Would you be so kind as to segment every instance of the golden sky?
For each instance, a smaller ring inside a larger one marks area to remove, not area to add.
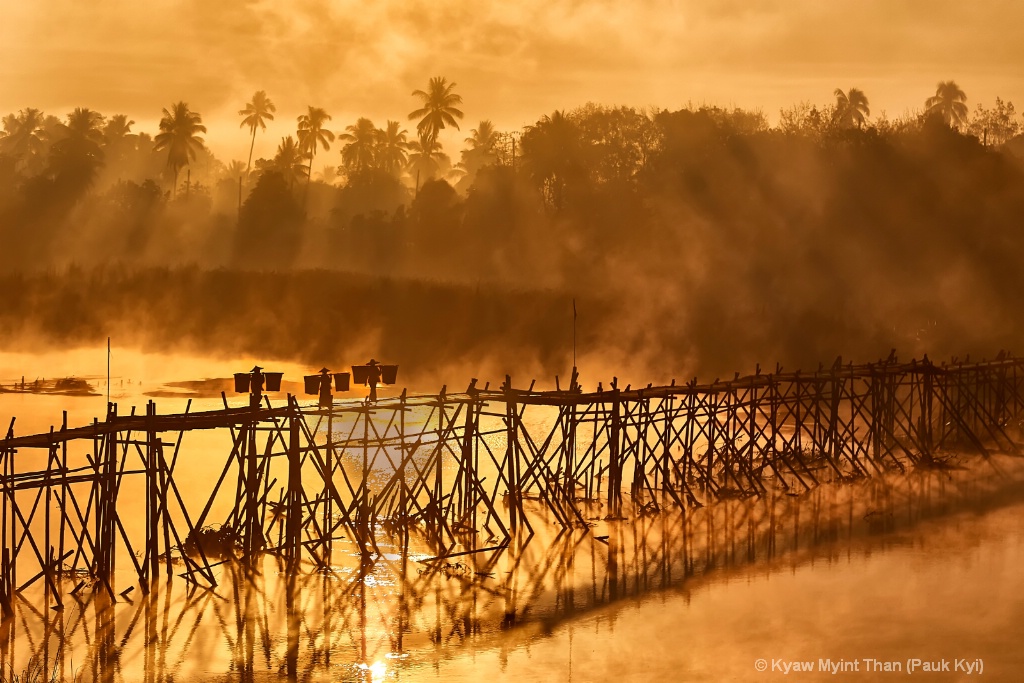
[[[338,132],[362,115],[382,126],[388,118],[403,120],[416,105],[409,93],[435,75],[446,75],[464,98],[465,132],[487,117],[501,128],[521,127],[554,110],[592,102],[671,108],[703,103],[762,109],[774,121],[780,108],[801,100],[828,103],[835,88],[861,87],[868,95],[873,116],[885,111],[892,117],[920,106],[939,80],[955,79],[968,95],[971,109],[980,101],[989,107],[997,95],[1024,105],[1024,3],[1014,0],[857,0],[521,0],[499,3],[454,0],[47,0],[0,0],[0,115],[29,106],[62,116],[76,106],[88,106],[105,114],[128,113],[139,130],[153,131],[162,107],[182,98],[203,115],[212,149],[225,160],[244,158],[249,149],[236,113],[257,89],[264,89],[278,106],[278,122],[257,144],[257,155],[270,155],[280,136],[294,132],[295,117],[309,104],[326,107]],[[465,134],[447,137],[451,154]]]

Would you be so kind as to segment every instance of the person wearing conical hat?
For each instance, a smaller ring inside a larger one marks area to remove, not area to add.
[[[380,383],[382,373],[380,366],[375,359],[371,358],[367,365],[369,366],[369,370],[367,380],[370,390],[368,402],[376,402],[377,400],[376,386]]]
[[[331,384],[332,378],[329,370],[325,367],[320,370],[321,375],[318,404],[321,407],[330,407],[333,401],[333,397],[331,389]]]
[[[251,372],[250,388],[251,394],[251,401],[252,405],[258,406],[263,392],[265,378],[260,366],[254,366]]]

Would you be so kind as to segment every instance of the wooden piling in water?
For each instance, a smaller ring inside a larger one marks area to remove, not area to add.
[[[292,411],[288,419],[289,429],[287,496],[286,526],[287,528],[285,545],[289,571],[294,572],[301,560],[302,498],[301,445],[300,438],[301,434],[299,422],[302,418],[295,397],[289,396],[289,406]]]

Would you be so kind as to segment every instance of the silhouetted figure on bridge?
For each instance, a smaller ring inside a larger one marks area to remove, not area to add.
[[[367,383],[370,388],[368,402],[377,402],[377,386],[380,382],[382,374],[381,368],[375,359],[371,358],[367,365],[369,366],[369,370],[367,378]]]
[[[331,387],[332,379],[328,369],[325,367],[320,370],[321,375],[319,391],[318,404],[321,407],[330,407],[333,402],[332,385]]]
[[[260,366],[255,366],[251,372],[250,388],[251,406],[259,406],[261,400],[264,387],[265,377]]]

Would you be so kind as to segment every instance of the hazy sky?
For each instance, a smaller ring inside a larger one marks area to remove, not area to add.
[[[990,107],[996,94],[1024,106],[1024,3],[1013,0],[861,0],[841,3],[823,0],[521,0],[501,4],[460,0],[230,0],[0,0],[0,115],[29,106],[62,116],[76,106],[87,106],[106,114],[125,113],[138,122],[135,129],[154,132],[161,108],[182,98],[203,115],[212,149],[223,159],[246,158],[248,143],[236,113],[257,89],[265,89],[278,107],[277,124],[257,142],[257,154],[269,156],[281,136],[294,132],[295,118],[308,103],[328,109],[337,132],[363,115],[382,126],[387,118],[403,120],[416,105],[409,93],[437,74],[456,82],[465,102],[464,134],[442,138],[454,146],[482,119],[490,118],[500,127],[521,127],[556,109],[573,107],[588,102],[678,108],[690,102],[761,108],[774,120],[780,107],[802,100],[825,103],[835,88],[861,87],[869,96],[873,116],[885,110],[891,117],[920,106],[939,80],[955,79],[968,94],[971,109],[980,101]],[[335,147],[315,164],[340,162]]]

